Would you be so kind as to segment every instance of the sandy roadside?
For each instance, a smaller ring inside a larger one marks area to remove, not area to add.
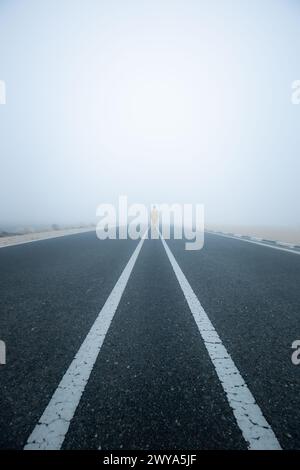
[[[262,226],[230,225],[226,225],[208,224],[205,229],[209,230],[220,231],[226,233],[230,233],[243,235],[261,238],[274,241],[280,241],[285,243],[289,243],[297,245],[300,245],[300,227],[274,227]]]
[[[95,227],[87,227],[83,228],[71,229],[56,230],[40,232],[37,232],[19,235],[12,235],[0,238],[0,248],[31,242],[44,239],[55,238],[68,235],[86,232],[95,230]]]

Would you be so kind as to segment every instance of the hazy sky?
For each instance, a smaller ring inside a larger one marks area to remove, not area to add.
[[[0,225],[9,224],[93,221],[98,203],[115,202],[120,194],[127,194],[130,202],[204,202],[207,222],[276,225],[300,225],[300,105],[291,105],[292,82],[300,78],[300,2],[296,0],[118,0],[0,0],[0,78],[6,82],[6,105],[0,105]]]

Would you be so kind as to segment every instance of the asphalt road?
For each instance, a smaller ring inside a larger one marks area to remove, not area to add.
[[[196,296],[215,329],[216,348],[222,347],[228,356],[220,357],[210,349],[212,342],[202,340],[207,328],[200,334],[202,319],[199,324],[187,292],[180,283],[161,240],[132,241],[128,240],[98,240],[94,233],[85,233],[0,249],[0,339],[5,341],[7,350],[6,365],[0,365],[1,388],[0,401],[0,449],[19,449],[37,444],[34,436],[38,435],[46,416],[49,424],[43,425],[43,447],[51,448],[47,435],[59,434],[62,449],[246,449],[252,446],[247,437],[249,422],[261,433],[252,442],[276,444],[284,449],[300,449],[300,366],[293,365],[291,359],[293,341],[300,338],[300,255],[206,233],[204,249],[197,251],[185,251],[183,241],[170,239],[167,243],[186,279],[186,283]],[[229,389],[224,357],[230,357],[236,368],[233,376],[245,382],[232,385],[237,389],[236,397]],[[89,332],[93,331],[96,319],[108,325],[91,338],[86,348],[81,349]],[[68,372],[80,349],[83,360],[74,377],[68,378]],[[58,414],[53,404],[56,390],[64,391]],[[246,412],[240,420],[234,403]],[[259,424],[252,419],[260,414],[266,422]],[[248,404],[250,391],[256,404]],[[128,282],[122,281],[124,269],[128,276]],[[88,369],[86,380],[82,376],[85,365]],[[64,376],[69,386],[59,385]],[[265,429],[270,440],[264,438]]]

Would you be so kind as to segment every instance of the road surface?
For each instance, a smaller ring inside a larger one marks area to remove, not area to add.
[[[197,251],[185,251],[183,240],[100,240],[91,232],[0,249],[0,339],[5,341],[7,350],[6,365],[0,365],[1,384],[0,405],[0,449],[60,449],[195,449],[300,448],[300,366],[293,365],[291,358],[293,341],[300,338],[300,257],[293,253],[206,233],[204,249]]]

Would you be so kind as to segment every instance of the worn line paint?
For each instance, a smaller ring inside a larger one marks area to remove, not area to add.
[[[130,276],[143,244],[147,231],[136,248],[91,328],[72,362],[63,377],[38,423],[29,437],[24,449],[29,450],[59,450],[63,443],[71,422],[86,386],[108,330],[110,326]]]
[[[175,258],[162,236],[161,239],[178,281],[186,299],[208,353],[213,364],[237,423],[247,444],[249,449],[267,449],[280,450],[281,447],[271,427],[264,417],[252,394],[222,342],[219,336],[178,264]]]

